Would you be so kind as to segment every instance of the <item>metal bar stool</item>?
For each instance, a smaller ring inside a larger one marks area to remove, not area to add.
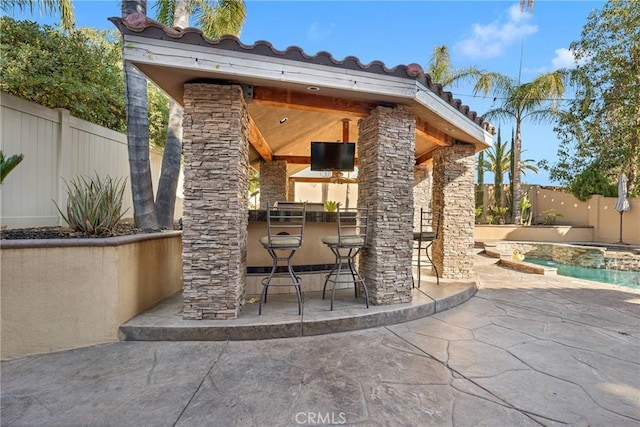
[[[291,259],[295,253],[302,245],[304,228],[306,216],[306,204],[299,206],[291,206],[289,203],[286,207],[278,208],[277,203],[271,207],[267,202],[267,236],[261,237],[260,242],[270,255],[273,261],[271,273],[261,281],[263,288],[261,294],[259,306],[259,315],[261,315],[262,305],[267,302],[267,295],[269,286],[294,286],[298,301],[298,314],[302,315],[303,310],[302,295],[300,284],[300,277],[296,276],[291,263]],[[274,278],[289,278],[291,283],[281,284],[271,283]],[[278,264],[286,262],[286,270],[283,265]]]
[[[420,219],[419,230],[413,232],[413,242],[418,241],[418,258],[417,262],[418,270],[418,288],[420,287],[421,277],[421,256],[423,243],[426,243],[425,250],[425,254],[427,257],[435,272],[437,284],[439,286],[439,274],[437,268],[432,259],[429,253],[429,249],[431,248],[433,243],[438,237],[439,215],[437,211],[432,212],[420,208]],[[415,281],[413,285],[415,288]]]
[[[369,297],[364,277],[358,272],[355,266],[355,258],[367,241],[368,208],[353,208],[351,209],[343,208],[337,210],[337,222],[338,236],[326,236],[322,238],[322,242],[328,246],[335,256],[336,261],[331,271],[326,277],[323,288],[322,298],[324,299],[326,288],[328,283],[332,283],[331,300],[331,310],[333,310],[336,285],[348,283],[353,283],[355,290],[355,297],[358,298],[358,286],[361,285],[365,295],[366,307],[369,308]],[[345,273],[348,273],[350,277],[343,275],[343,269],[346,269]]]

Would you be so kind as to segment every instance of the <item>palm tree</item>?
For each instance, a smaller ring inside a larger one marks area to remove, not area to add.
[[[62,27],[66,30],[71,30],[75,25],[75,18],[72,0],[4,0],[1,2],[0,9],[4,12],[9,13],[14,8],[18,8],[19,11],[24,11],[27,7],[32,15],[34,11],[34,5],[37,5],[42,13],[54,15],[60,12],[61,16],[61,21]]]
[[[531,13],[533,11],[534,1],[535,0],[520,0],[520,8],[523,13],[527,8]]]
[[[125,97],[127,120],[127,134],[130,175],[134,212],[134,221],[139,228],[155,230],[159,228],[154,205],[149,153],[149,131],[147,97],[147,80],[129,61],[124,61]],[[121,5],[122,17],[125,18],[132,13],[142,13],[146,15],[146,0],[123,0]],[[123,43],[123,51],[126,45]]]
[[[520,177],[522,168],[521,163],[522,142],[521,133],[521,126],[524,120],[529,120],[535,123],[542,123],[552,121],[558,114],[558,105],[565,92],[566,70],[558,70],[540,75],[531,82],[520,84],[514,79],[495,73],[486,74],[479,80],[474,89],[474,95],[482,92],[485,97],[492,90],[496,99],[501,101],[501,106],[490,110],[483,115],[485,119],[490,120],[494,119],[498,121],[515,120],[515,138],[513,152],[514,161],[512,210],[514,223],[520,223],[520,216],[519,207],[521,187]]]
[[[447,45],[441,45],[434,48],[427,66],[427,72],[434,82],[441,84],[444,87],[453,86],[462,81],[469,80],[479,80],[485,73],[474,66],[459,68],[453,67],[450,61],[449,51]]]
[[[211,38],[229,34],[238,35],[246,16],[244,0],[221,0],[213,2],[206,0],[159,0],[156,4],[158,21],[167,26],[183,28],[187,27],[192,16],[196,18],[196,26],[202,29],[204,35]],[[183,111],[179,104],[170,99],[168,130],[164,149],[161,172],[155,205],[159,226],[166,228],[171,228],[174,220],[175,198],[180,169],[182,150],[182,127]]]
[[[506,166],[504,160],[507,155],[506,144],[502,144],[500,128],[499,128],[496,142],[487,152],[487,158],[484,162],[484,170],[494,173],[494,188],[495,206],[503,206],[503,196],[502,192],[504,171],[506,171]]]
[[[500,129],[499,129],[496,143],[486,150],[486,156],[479,165],[482,170],[494,173],[495,203],[498,206],[503,206],[503,197],[502,190],[504,179],[504,174],[509,172],[512,155],[512,151],[508,147],[506,143],[502,143]],[[521,175],[526,177],[526,171],[538,172],[534,159],[523,159],[521,162]]]

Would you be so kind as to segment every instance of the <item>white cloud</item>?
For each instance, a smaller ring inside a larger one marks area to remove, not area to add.
[[[317,41],[322,40],[330,36],[332,32],[335,25],[331,24],[325,27],[317,23],[312,23],[307,32],[308,38],[313,41]]]
[[[531,14],[527,12],[521,12],[518,3],[509,8],[507,17],[499,19],[486,25],[475,23],[472,27],[472,34],[458,43],[453,47],[462,54],[471,58],[489,58],[501,56],[507,48],[525,37],[538,31],[538,26],[528,22],[531,18]]]
[[[560,68],[573,68],[577,65],[574,53],[569,49],[565,48],[555,49],[556,56],[552,59],[553,70],[556,70]],[[583,61],[579,61],[582,63]]]
[[[549,72],[549,71],[548,67],[544,66],[536,68],[523,67],[522,71],[523,73],[528,74],[536,75],[545,73]]]

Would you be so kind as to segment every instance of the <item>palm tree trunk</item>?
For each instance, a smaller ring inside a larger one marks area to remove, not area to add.
[[[161,174],[158,185],[158,189],[155,206],[158,218],[159,226],[171,229],[174,221],[175,200],[179,177],[182,153],[182,137],[183,131],[182,127],[183,111],[181,106],[171,99],[169,109],[169,119],[168,128],[162,162]],[[173,26],[181,28],[188,27],[190,17],[188,0],[178,0],[175,4]]]
[[[513,150],[513,172],[512,183],[513,187],[512,206],[512,216],[514,224],[521,224],[521,216],[519,207],[521,196],[521,149],[522,145],[521,136],[521,119],[518,117],[516,121],[516,133],[515,142]]]
[[[478,188],[476,202],[476,207],[483,206],[484,186],[484,152],[480,151],[478,158],[478,167],[477,172]]]
[[[127,131],[128,151],[130,170],[130,177],[134,211],[134,218],[136,226],[146,229],[158,229],[158,226],[154,204],[149,152],[149,132],[147,98],[147,85],[146,78],[129,62],[125,60],[124,67],[126,112],[127,112]],[[146,0],[122,0],[122,18],[137,12],[146,14]]]
[[[510,155],[509,162],[510,166],[509,175],[509,197],[512,202],[515,194],[514,191],[513,177],[515,174],[514,166],[515,166],[514,160],[515,158],[515,152],[514,148],[515,144],[515,140],[513,128],[512,127],[512,132],[510,144]],[[514,224],[515,222],[515,215],[512,209],[511,219]],[[518,209],[519,211],[519,206]]]
[[[180,105],[171,99],[169,110],[169,119],[167,135],[163,154],[161,171],[155,205],[156,210],[160,227],[171,229],[174,221],[175,202],[180,170],[182,151],[182,125],[183,111]]]

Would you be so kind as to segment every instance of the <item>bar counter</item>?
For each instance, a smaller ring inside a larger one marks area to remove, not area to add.
[[[335,258],[332,252],[322,241],[322,237],[329,235],[337,235],[337,212],[306,211],[306,215],[302,247],[297,250],[292,259],[292,263],[296,273],[304,275],[302,284],[303,290],[321,290],[326,274],[334,266]],[[258,293],[262,290],[258,280],[268,275],[272,266],[272,259],[260,242],[260,238],[267,235],[267,210],[250,210],[249,215],[247,247],[247,294]],[[292,292],[294,287],[274,287],[274,292]]]

